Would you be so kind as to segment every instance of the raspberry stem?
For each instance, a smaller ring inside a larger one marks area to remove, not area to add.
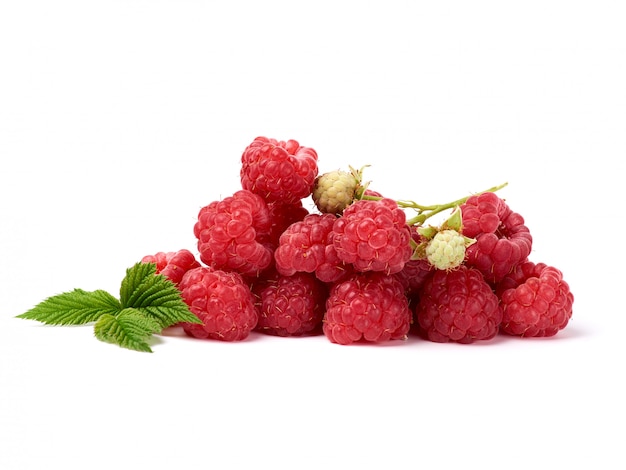
[[[417,225],[421,225],[429,218],[443,211],[455,208],[466,202],[471,196],[489,192],[495,192],[507,186],[508,182],[504,183],[479,192],[475,194],[469,195],[451,202],[444,204],[425,206],[419,205],[412,201],[397,201],[398,205],[403,208],[410,208],[418,210],[418,214],[412,218],[407,220],[407,224],[410,226]]]
[[[421,205],[413,201],[407,200],[397,200],[396,202],[399,207],[407,209],[414,209],[417,211],[417,215],[407,220],[407,224],[411,226],[415,225],[420,226],[429,218],[443,211],[455,208],[466,202],[471,196],[489,192],[495,192],[503,188],[508,185],[508,181],[504,183],[465,197],[456,200],[445,204],[429,205]],[[364,195],[362,199],[377,200],[381,199],[380,197]]]

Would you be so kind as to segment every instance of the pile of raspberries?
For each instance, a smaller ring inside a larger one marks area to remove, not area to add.
[[[500,334],[524,337],[548,337],[565,328],[572,316],[573,296],[559,269],[529,260],[533,240],[522,216],[514,211],[492,190],[465,197],[448,220],[436,228],[408,218],[405,206],[370,189],[362,181],[362,171],[334,171],[319,175],[317,152],[293,140],[283,141],[258,136],[241,154],[240,186],[232,195],[209,203],[200,210],[192,231],[197,239],[197,256],[187,249],[145,256],[141,261],[155,263],[158,271],[176,284],[189,308],[203,324],[180,324],[188,336],[226,341],[243,341],[253,331],[279,336],[325,335],[333,344],[402,340],[413,334],[428,341],[467,343],[489,340]],[[303,204],[306,198],[312,198],[311,211]]]

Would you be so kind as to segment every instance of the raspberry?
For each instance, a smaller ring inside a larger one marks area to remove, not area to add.
[[[214,201],[200,210],[197,221],[194,227],[194,233],[198,241],[198,247],[201,261],[211,267],[228,271],[235,271],[243,275],[255,276],[260,272],[269,267],[272,261],[272,249],[261,241],[269,237],[272,223],[268,207],[264,200],[259,196],[247,190],[240,190],[220,201]]]
[[[323,332],[331,342],[346,345],[359,341],[372,342],[380,342],[397,339],[405,339],[410,329],[411,314],[402,284],[393,276],[389,276],[379,272],[368,272],[366,273],[355,273],[345,280],[332,285],[326,304],[326,312],[323,325]]]
[[[513,270],[496,283],[493,286],[495,293],[500,297],[505,290],[517,287],[531,277],[535,277],[535,272],[547,266],[543,263],[537,264],[527,259],[515,266]]]
[[[422,331],[430,341],[443,343],[447,342],[470,343],[479,340],[487,340],[493,338],[498,332],[500,323],[502,319],[502,310],[499,305],[499,300],[479,270],[462,265],[453,270],[435,270],[425,282],[420,291],[420,299],[416,309],[416,318]]]
[[[364,167],[359,170],[350,167],[350,172],[339,170],[326,173],[317,177],[315,181],[312,197],[318,209],[323,213],[328,213],[340,215],[346,207],[350,205],[355,199],[359,199],[363,196],[364,192],[370,195],[377,194],[366,190],[367,184],[362,186],[362,179]]]
[[[342,280],[354,273],[354,269],[351,264],[347,264],[338,256],[337,251],[334,245],[334,233],[332,230],[328,235],[327,244],[324,251],[324,260],[317,268],[315,272],[316,277],[322,281],[328,283],[334,283]]]
[[[238,341],[247,338],[256,325],[258,320],[252,293],[239,274],[235,272],[228,272],[207,267],[200,267],[188,271],[183,277],[179,285],[183,299],[192,311],[204,324],[181,323],[183,330],[190,336],[198,338],[209,338],[227,341]]]
[[[467,239],[455,230],[448,229],[440,231],[432,238],[426,247],[425,252],[428,260],[435,268],[444,270],[454,268],[460,265],[464,261],[466,252]]]
[[[318,174],[317,162],[318,158],[316,151],[311,148],[300,146],[296,140],[280,141],[264,137],[257,137],[244,151],[241,158],[242,164],[240,175],[242,187],[265,198],[269,202],[279,202],[285,204],[294,204],[311,195],[313,188],[314,181]]]
[[[303,220],[292,224],[284,231],[279,240],[279,244],[274,253],[277,271],[283,275],[289,276],[297,272],[315,273],[318,278],[325,282],[335,282],[346,276],[351,271],[351,267],[346,265],[337,257],[331,237],[336,217],[331,214],[308,214]]]
[[[503,318],[501,328],[506,334],[528,337],[544,337],[553,336],[567,325],[572,316],[574,299],[569,286],[563,279],[562,271],[543,263],[535,264],[531,262],[526,262],[510,277],[502,281],[500,288],[504,289],[500,295],[503,312]],[[517,287],[504,288],[508,282]]]
[[[382,198],[383,197],[382,194],[374,190],[370,189],[365,189],[365,190],[363,193],[364,196],[369,196]]]
[[[406,295],[410,297],[417,293],[434,268],[430,262],[426,259],[409,260],[404,266],[403,269],[394,275],[402,284],[405,287]]]
[[[407,262],[405,264],[402,270],[393,275],[400,280],[405,288],[406,294],[410,299],[415,297],[426,279],[434,268],[432,264],[424,257],[420,257],[417,259],[411,259]],[[417,246],[425,240],[418,231],[418,227],[414,226],[410,226],[411,237],[413,242]]]
[[[189,270],[201,266],[192,253],[189,250],[183,249],[176,252],[157,252],[156,254],[144,256],[141,261],[145,263],[156,263],[156,272],[162,274],[176,284],[179,284],[184,274]]]
[[[337,170],[317,177],[315,181],[312,197],[316,206],[322,213],[339,214],[353,201],[358,183],[352,174],[344,171]]]
[[[489,282],[496,283],[513,270],[517,264],[526,260],[532,249],[532,237],[529,230],[524,224],[524,220],[521,215],[511,210],[505,201],[492,192],[486,192],[471,197],[461,206],[463,229],[463,235],[477,240],[467,248],[467,264],[480,270]]]
[[[363,175],[364,167],[358,170],[350,167],[350,172],[339,170],[332,171],[319,176],[316,178],[312,195],[313,200],[317,208],[323,213],[329,213],[337,215],[341,215],[346,208],[356,200],[360,200],[365,196],[372,196],[382,198],[381,194],[368,188],[369,183],[363,184]]]
[[[336,219],[333,228],[333,242],[339,258],[346,263],[352,264],[357,272],[380,271],[390,274],[399,272],[411,257],[412,251],[410,244],[411,232],[406,222],[406,215],[393,199],[384,198],[379,200],[358,200],[344,210],[343,215]]]
[[[300,272],[290,276],[275,275],[264,279],[253,285],[252,291],[255,296],[258,315],[258,323],[256,329],[265,333],[280,336],[298,336],[315,332],[321,325],[324,313],[327,287],[312,274]]]
[[[309,214],[309,212],[303,205],[301,201],[294,204],[284,204],[276,202],[268,204],[269,213],[271,221],[271,225],[267,239],[267,243],[274,248],[278,246],[280,237],[285,230],[293,223],[303,220],[305,216]],[[265,240],[264,236],[261,240]]]
[[[147,263],[154,263],[156,266],[156,272],[159,273],[163,270],[168,263],[170,259],[174,256],[175,252],[158,252],[153,255],[147,255],[142,258],[140,262]]]

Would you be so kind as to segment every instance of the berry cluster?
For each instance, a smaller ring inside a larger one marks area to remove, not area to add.
[[[189,308],[203,324],[181,324],[189,336],[234,341],[246,339],[252,330],[278,336],[325,335],[332,343],[379,342],[406,338],[411,332],[433,342],[471,343],[504,334],[526,337],[552,336],[565,327],[572,316],[573,296],[559,269],[529,260],[533,239],[522,217],[495,193],[504,185],[445,204],[425,206],[409,201],[394,200],[369,189],[362,177],[364,168],[318,174],[318,153],[294,140],[282,141],[259,136],[242,152],[240,176],[241,184],[229,197],[211,202],[200,210],[192,231],[197,239],[198,259],[188,250],[145,256],[142,261],[156,263],[157,270],[175,282]],[[429,217],[450,209],[450,217],[438,226],[425,225]],[[310,196],[313,202],[309,211],[302,202]],[[409,219],[407,209],[417,213]]]

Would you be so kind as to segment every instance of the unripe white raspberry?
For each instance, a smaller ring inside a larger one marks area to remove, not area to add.
[[[462,264],[465,258],[466,248],[472,241],[455,230],[448,229],[440,231],[431,239],[426,248],[425,253],[429,263],[438,269],[445,270],[454,268]]]
[[[360,182],[353,173],[338,170],[326,173],[317,177],[315,181],[312,197],[317,207],[322,213],[341,214],[345,208],[353,202],[357,188],[359,187]]]

